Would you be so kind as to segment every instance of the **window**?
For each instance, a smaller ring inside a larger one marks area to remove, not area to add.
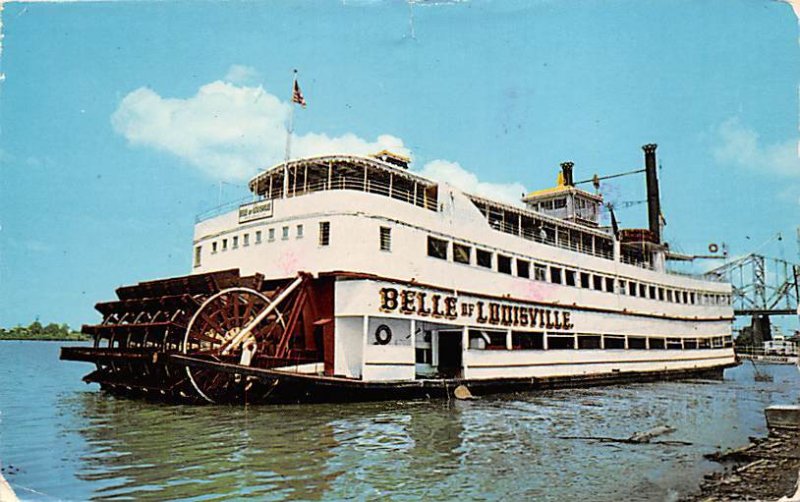
[[[690,303],[692,304],[696,304],[696,296],[695,292],[691,292],[690,295]],[[722,303],[721,301],[720,303]]]
[[[445,260],[447,259],[447,254],[448,242],[443,240],[428,236],[427,250],[428,256],[429,256]]]
[[[573,270],[565,270],[565,275],[566,285],[569,286],[576,286],[576,272]]]
[[[303,238],[304,234],[304,226],[301,224],[300,224],[296,226],[296,238],[301,239],[299,238]]]
[[[554,350],[575,349],[575,337],[572,335],[548,335],[547,340],[548,349]]]
[[[239,246],[238,241],[239,243],[239,237],[237,236],[233,236],[232,241],[232,247],[233,249],[237,249]]]
[[[515,350],[544,350],[544,337],[543,333],[519,332],[512,332],[512,348]]]
[[[228,241],[227,239],[223,239],[222,242],[222,251],[226,251],[228,248]]]
[[[260,244],[262,241],[262,230],[261,232],[260,230],[255,232],[255,244]]]
[[[197,246],[195,247],[194,258],[194,267],[199,267],[201,263],[201,246]]]
[[[492,268],[492,253],[481,249],[476,249],[476,254],[477,264],[482,267],[488,268]]]
[[[666,349],[665,340],[664,338],[649,337],[649,346],[651,350],[662,350]]]
[[[274,228],[270,228],[268,231],[268,240],[271,242],[275,240],[275,230]]]
[[[553,207],[556,209],[565,208],[566,206],[566,198],[561,197],[563,198],[558,198],[553,201]]]
[[[688,293],[687,291],[683,291],[682,294],[683,298],[683,302],[684,304],[688,303]]]
[[[562,284],[562,269],[557,267],[552,267],[551,265],[550,270],[550,278],[552,283],[557,284]]]
[[[605,277],[605,291],[608,292],[613,293],[614,291],[614,285],[615,281],[614,278],[609,277]]]
[[[249,234],[244,234],[243,237],[243,246],[245,247],[249,246]]]
[[[415,351],[416,354],[415,359],[416,364],[426,364],[430,365],[432,361],[432,350],[424,348],[416,348]]]
[[[681,303],[681,292],[676,290],[675,293],[675,302],[677,303]]]
[[[647,348],[647,342],[646,337],[628,336],[628,348],[630,349],[643,350]]]
[[[471,264],[471,247],[461,244],[453,243],[453,258],[456,263]]]
[[[282,229],[282,240],[288,240],[289,236],[289,226],[283,226]]]
[[[603,280],[602,276],[597,275],[593,275],[593,289],[598,291],[602,291],[602,286]]]
[[[506,350],[506,332],[475,330],[469,330],[469,349],[486,350]]]
[[[590,274],[585,272],[581,272],[580,275],[581,288],[589,289],[590,285]]]
[[[319,246],[328,246],[330,243],[330,222],[319,222]]]
[[[601,349],[601,335],[578,334],[578,349]]]
[[[625,349],[625,335],[603,335],[603,341],[605,349]]]
[[[639,296],[643,298],[646,298],[647,296],[647,286],[644,284],[639,283]]]
[[[542,281],[546,281],[546,278],[547,268],[545,265],[541,264],[535,264],[534,269],[534,278],[537,280]]]
[[[627,281],[625,280],[620,279],[618,282],[618,293],[621,295],[626,295],[627,291]]]
[[[520,259],[516,259],[517,271],[517,277],[530,278],[530,262]]]
[[[381,251],[391,251],[391,228],[387,227],[380,227],[379,242],[379,246]]]
[[[635,297],[637,293],[637,285],[636,283],[631,281],[628,285],[628,290],[629,296],[631,296]]]
[[[668,289],[666,292],[667,301],[670,302],[674,302],[673,291],[673,290]]]
[[[212,254],[216,254],[217,252],[217,242],[215,241],[216,242],[212,242]]]
[[[658,290],[658,300],[663,301],[664,301],[665,296],[665,292],[664,288],[659,287]]]
[[[512,261],[510,257],[498,254],[497,256],[498,268],[498,272],[508,274],[512,274]]]
[[[656,287],[654,286],[649,286],[649,298],[652,299],[656,299]]]

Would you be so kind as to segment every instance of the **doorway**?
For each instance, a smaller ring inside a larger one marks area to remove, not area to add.
[[[438,372],[440,377],[445,378],[459,378],[462,374],[462,330],[456,331],[438,331]]]

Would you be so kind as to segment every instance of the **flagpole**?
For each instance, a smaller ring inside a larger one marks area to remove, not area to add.
[[[288,163],[290,158],[291,146],[291,139],[293,132],[293,118],[295,105],[294,98],[294,91],[297,84],[297,71],[295,68],[293,72],[292,94],[290,100],[290,114],[288,124],[285,153],[285,160],[283,170],[283,198],[287,198],[289,185],[288,181]]]

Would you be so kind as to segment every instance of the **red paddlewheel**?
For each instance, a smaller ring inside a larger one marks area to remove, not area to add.
[[[247,366],[266,365],[281,356],[278,352],[279,343],[284,336],[286,325],[283,315],[268,297],[252,288],[235,287],[220,291],[206,299],[192,317],[187,327],[182,348],[184,354],[203,359]],[[212,403],[242,399],[246,401],[253,382],[246,376],[187,366],[186,371],[190,382],[200,397]],[[259,320],[258,316],[268,310],[268,314]]]

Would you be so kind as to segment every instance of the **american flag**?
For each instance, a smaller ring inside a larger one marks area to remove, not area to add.
[[[306,107],[306,102],[300,89],[297,80],[295,80],[294,83],[292,102],[301,105],[302,107]]]

